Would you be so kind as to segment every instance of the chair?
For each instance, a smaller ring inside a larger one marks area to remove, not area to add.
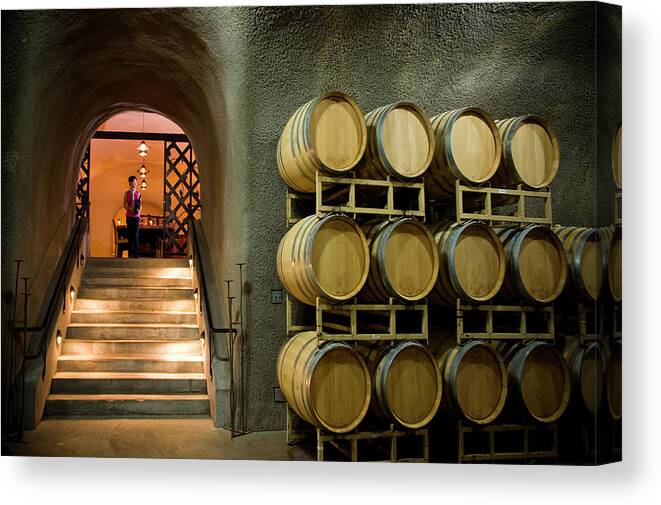
[[[116,258],[121,258],[124,250],[128,252],[128,237],[121,237],[116,222],[113,218],[112,222],[113,224],[113,253]]]

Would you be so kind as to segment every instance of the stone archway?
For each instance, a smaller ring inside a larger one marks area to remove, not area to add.
[[[128,177],[135,175],[138,179],[138,190],[142,192],[144,237],[141,241],[143,256],[181,256],[186,254],[188,229],[190,221],[202,219],[202,194],[196,153],[191,142],[181,127],[161,114],[149,113],[142,111],[126,111],[114,115],[101,125],[86,148],[80,170],[76,193],[77,205],[77,216],[87,212],[90,218],[90,252],[92,257],[113,256],[119,253],[113,246],[127,231],[123,216],[116,216],[114,210],[125,190]],[[145,141],[146,151],[142,157],[137,146]],[[88,213],[86,206],[89,202],[91,206]]]
[[[2,271],[13,273],[16,257],[24,260],[22,273],[29,275],[32,285],[29,303],[30,323],[37,325],[41,307],[50,299],[49,286],[75,222],[75,198],[80,165],[87,145],[100,124],[116,113],[129,110],[141,110],[163,114],[181,126],[194,146],[197,158],[204,169],[200,182],[205,188],[205,222],[211,247],[218,252],[242,243],[236,231],[245,228],[239,224],[230,225],[226,209],[243,219],[237,181],[232,186],[233,206],[224,201],[232,174],[226,169],[236,165],[237,153],[226,150],[229,125],[224,67],[227,61],[219,52],[231,53],[233,41],[222,33],[222,25],[202,10],[169,9],[154,11],[118,10],[20,12],[13,14],[8,36],[16,42],[9,51],[3,44],[3,61],[13,74],[7,90],[3,84],[3,116],[12,118],[3,137],[3,198]],[[215,277],[225,278],[224,269],[234,268],[235,255],[228,254],[216,268]],[[13,275],[2,275],[2,294],[13,291]],[[3,305],[3,324],[10,320]],[[39,41],[33,43],[30,36],[40,33]]]

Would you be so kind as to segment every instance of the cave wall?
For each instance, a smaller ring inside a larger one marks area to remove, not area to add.
[[[72,223],[68,222],[57,230],[53,215],[61,216],[72,202],[81,150],[99,123],[114,112],[138,107],[160,112],[179,124],[191,139],[199,161],[204,205],[202,223],[214,270],[213,287],[214,325],[226,324],[224,279],[238,280],[237,262],[245,262],[246,418],[249,430],[281,429],[284,425],[284,404],[274,403],[275,367],[278,350],[285,340],[284,305],[271,305],[270,290],[280,288],[275,265],[276,248],[285,230],[285,186],[276,172],[275,151],[279,135],[290,114],[302,103],[333,88],[350,94],[365,112],[396,100],[415,100],[429,115],[469,105],[482,107],[498,119],[534,112],[546,118],[558,136],[561,153],[560,173],[552,185],[555,222],[588,226],[597,221],[596,193],[602,184],[613,186],[601,167],[606,161],[596,148],[598,98],[595,83],[601,74],[595,57],[598,26],[620,27],[621,8],[582,3],[549,3],[328,6],[3,12],[2,209],[2,299],[11,285],[12,260],[16,257],[28,258],[28,271],[34,271],[50,237],[54,237],[38,275],[48,280]],[[600,123],[605,133],[619,117],[615,109]],[[28,238],[20,233],[27,225],[35,231]],[[619,31],[607,47],[619,47]],[[600,215],[610,214],[605,202]],[[43,297],[33,296],[36,308]],[[28,201],[16,195],[32,195]]]

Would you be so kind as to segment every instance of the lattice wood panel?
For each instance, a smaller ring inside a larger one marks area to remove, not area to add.
[[[88,144],[79,168],[79,176],[76,193],[76,217],[80,219],[84,217],[89,208],[89,192],[90,170],[90,144]]]
[[[201,212],[200,182],[197,163],[190,143],[165,141],[164,168],[164,202],[165,232],[164,255],[186,255],[188,228],[190,220],[199,219]]]

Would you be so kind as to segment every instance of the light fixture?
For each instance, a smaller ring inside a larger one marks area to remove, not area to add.
[[[73,286],[71,286],[70,289],[70,299],[73,301],[75,297],[75,290]]]
[[[117,220],[117,225],[121,225],[121,220],[119,217]]]
[[[139,156],[143,157],[147,156],[149,148],[145,142],[144,139],[137,148]]]
[[[141,184],[141,190],[145,191],[146,189],[147,191],[147,181],[145,180],[143,180]]]
[[[58,348],[61,346],[62,342],[62,334],[60,330],[57,330],[56,343]]]
[[[189,257],[189,267],[192,268],[193,266],[193,259],[192,255],[190,256]]]
[[[144,140],[143,139],[137,149],[138,151],[139,156],[143,157],[147,156],[149,148]],[[143,110],[142,115],[142,133],[144,134],[145,129],[144,128],[144,124],[145,114]]]
[[[193,296],[194,296],[194,300],[198,301],[198,290],[197,287],[194,291]]]
[[[138,168],[137,173],[142,177],[140,178],[145,179],[147,174],[151,172],[146,168],[144,162],[139,169]]]
[[[150,220],[148,221],[150,226],[153,225],[153,220],[152,219],[148,219]]]

